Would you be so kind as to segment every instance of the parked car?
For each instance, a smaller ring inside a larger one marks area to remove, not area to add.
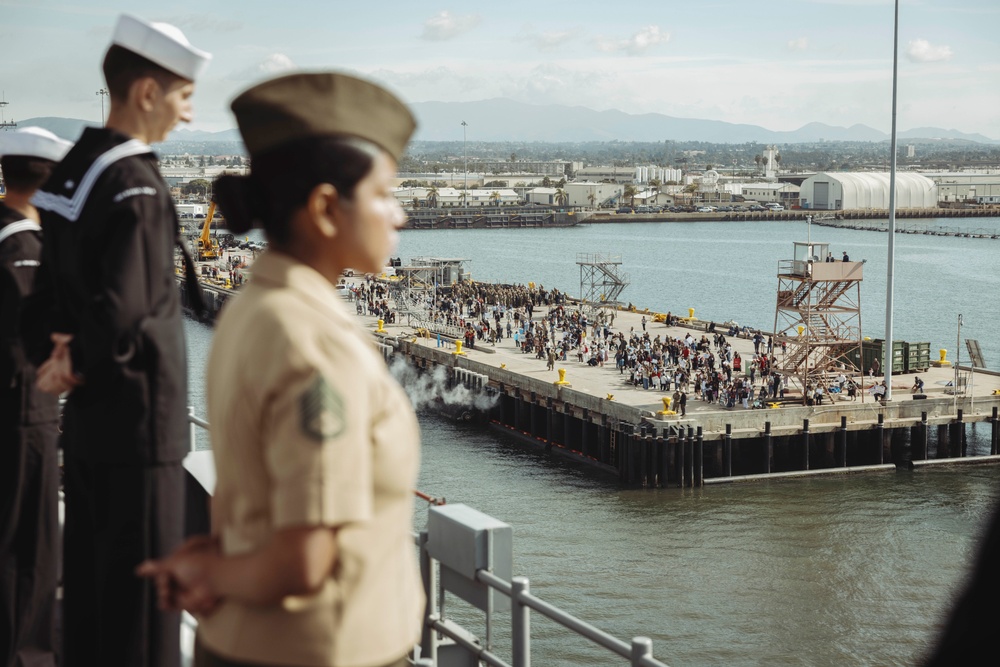
[[[775,211],[781,211],[786,210],[782,204],[778,203],[771,202],[764,205],[768,210]]]
[[[696,212],[703,213],[709,213],[713,212],[713,208],[706,206],[701,206],[696,209]]]
[[[616,212],[620,214],[630,214],[634,212],[632,208],[628,206],[623,206],[618,208]]]
[[[750,206],[749,210],[755,212],[762,212],[768,210],[767,208],[759,204],[755,204]]]

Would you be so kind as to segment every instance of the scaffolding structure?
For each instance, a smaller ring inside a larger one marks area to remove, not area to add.
[[[775,369],[802,391],[804,402],[808,397],[808,390],[820,384],[828,384],[841,373],[851,377],[862,372],[851,359],[861,360],[862,340],[860,286],[863,276],[863,262],[826,261],[830,256],[828,243],[794,242],[794,259],[779,262],[777,300],[774,331]]]
[[[614,255],[578,253],[576,261],[580,268],[580,288],[581,308],[587,313],[596,313],[604,308],[619,305],[618,298],[629,284],[629,276],[620,270],[622,260],[620,255]]]
[[[467,260],[456,258],[442,258],[420,257],[413,259],[409,266],[395,266],[395,279],[387,281],[390,297],[393,301],[398,315],[406,318],[409,325],[416,327],[427,326],[432,308],[436,304],[438,288],[451,286],[465,279],[463,263]]]

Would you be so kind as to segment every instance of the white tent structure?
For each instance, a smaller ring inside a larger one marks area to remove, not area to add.
[[[862,172],[858,173],[838,172],[826,172],[811,176],[802,183],[800,190],[800,202],[804,208],[820,210],[885,209],[889,207],[889,173]],[[930,179],[918,173],[905,172],[896,174],[896,208],[933,208],[937,206],[937,185]]]

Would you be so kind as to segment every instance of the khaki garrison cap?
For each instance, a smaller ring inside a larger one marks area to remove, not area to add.
[[[294,140],[312,136],[348,136],[368,140],[384,149],[398,161],[416,125],[413,115],[402,101],[386,90],[368,81],[340,73],[325,72],[321,73],[297,73],[276,78],[257,85],[238,96],[231,105],[250,156],[256,156]]]

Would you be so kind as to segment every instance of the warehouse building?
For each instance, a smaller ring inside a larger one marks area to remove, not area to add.
[[[802,183],[800,191],[800,205],[804,208],[823,210],[883,209],[889,208],[889,173],[862,172],[858,173],[830,172],[813,175]],[[933,208],[937,206],[937,187],[932,180],[920,174],[909,172],[896,174],[896,207],[900,209],[909,208]]]

